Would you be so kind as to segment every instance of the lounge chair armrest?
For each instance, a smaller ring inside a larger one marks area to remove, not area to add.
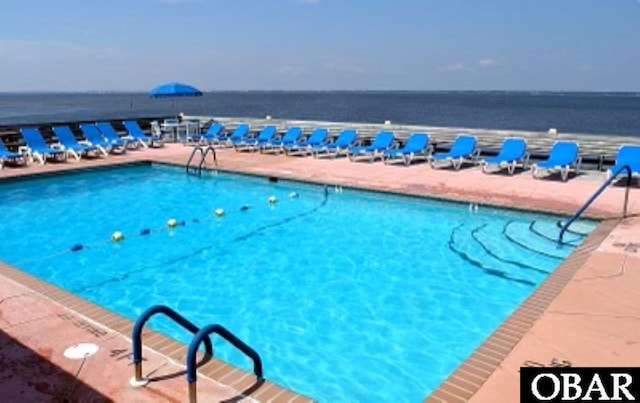
[[[481,149],[480,148],[476,148],[471,155],[473,163],[476,164],[480,163],[479,162],[480,157],[481,153]]]
[[[425,152],[428,158],[429,157],[433,154],[434,150],[434,145],[432,144],[430,144],[426,147]]]
[[[55,150],[65,150],[65,146],[60,143],[52,143],[51,145],[50,143],[50,148],[54,149]]]
[[[18,153],[25,155],[28,155],[29,153],[29,147],[25,145],[26,146],[19,146],[18,149]]]

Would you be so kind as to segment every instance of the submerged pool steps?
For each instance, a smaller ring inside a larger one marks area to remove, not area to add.
[[[507,263],[521,269],[530,270],[544,274],[549,274],[549,271],[540,268],[534,265],[532,265],[523,259],[522,261],[515,259],[513,255],[518,256],[517,252],[522,252],[509,248],[509,244],[504,244],[505,248],[498,249],[494,247],[495,243],[494,240],[499,238],[499,233],[495,228],[483,226],[472,231],[471,236],[485,251],[488,254],[502,262]]]
[[[531,222],[510,221],[504,225],[502,232],[504,236],[512,245],[516,245],[520,248],[547,259],[551,259],[557,263],[566,258],[577,244],[569,244],[558,246],[557,242],[548,239],[544,236],[538,235],[532,228]],[[539,224],[537,228],[542,228]],[[576,240],[578,244],[580,240]]]
[[[480,226],[475,228],[462,224],[452,230],[449,245],[450,249],[465,261],[480,269],[486,274],[529,285],[533,285],[537,282],[526,274],[521,273],[509,263],[497,258],[478,245],[477,241],[472,236],[473,231],[484,227]]]
[[[541,223],[535,220],[530,223],[529,229],[535,234],[549,241],[556,242],[557,244],[557,239],[559,231],[561,227],[561,221],[559,221],[555,224],[547,223]],[[564,243],[571,246],[577,246],[588,234],[568,232],[568,236],[565,238]]]
[[[464,260],[488,274],[527,284],[535,284],[540,280],[540,276],[547,276],[551,272],[531,264],[532,260],[538,261],[542,260],[552,267],[560,263],[586,236],[579,233],[573,233],[571,238],[572,244],[566,244],[559,248],[555,239],[559,230],[555,223],[544,223],[534,220],[529,222],[525,221],[510,221],[501,226],[492,225],[487,223],[473,227],[465,224],[460,225],[452,229],[449,244],[449,248]]]

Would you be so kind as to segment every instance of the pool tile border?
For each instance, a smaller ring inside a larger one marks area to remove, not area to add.
[[[424,400],[429,403],[448,403],[467,402],[482,386],[545,311],[551,303],[571,280],[579,268],[583,266],[591,253],[598,248],[603,241],[620,221],[619,219],[609,219],[601,222],[594,230],[532,294],[446,379]]]
[[[133,329],[133,321],[114,313],[78,296],[72,294],[56,286],[0,261],[0,275],[12,280],[28,288],[38,294],[93,322],[102,328],[111,330],[120,334],[129,339]],[[294,402],[311,402],[315,400],[284,388],[277,384],[267,380],[257,382],[254,374],[245,371],[212,357],[209,361],[198,367],[198,373],[215,381],[230,387],[237,391],[240,396],[261,401]],[[148,328],[143,331],[142,340],[143,346],[159,353],[179,363],[185,363],[186,359],[187,346],[175,340]]]

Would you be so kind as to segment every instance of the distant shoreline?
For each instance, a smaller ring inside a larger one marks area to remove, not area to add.
[[[226,89],[224,90],[201,90],[205,93],[230,93],[234,94],[251,93],[271,93],[294,94],[323,94],[327,93],[344,94],[477,94],[479,95],[504,94],[540,96],[549,95],[596,95],[601,96],[610,94],[620,96],[640,97],[640,91],[614,91],[604,90],[600,91],[556,90],[310,90],[269,90],[251,89],[245,90],[233,89]],[[132,91],[120,90],[55,91],[45,90],[40,91],[0,91],[0,95],[75,95],[105,95],[148,94],[148,90],[136,90]]]

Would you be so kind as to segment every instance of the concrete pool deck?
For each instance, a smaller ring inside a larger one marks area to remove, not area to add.
[[[425,401],[513,402],[519,399],[519,367],[524,366],[638,366],[640,362],[640,296],[637,292],[640,276],[640,190],[635,178],[629,198],[627,219],[620,221],[625,187],[615,185],[606,189],[587,211],[589,215],[607,218],[577,251],[493,335]],[[133,372],[130,362],[129,322],[31,277],[0,263],[0,343],[0,354],[5,370],[0,370],[0,387],[11,397],[69,396],[72,401],[96,396],[96,401],[185,401],[186,393],[183,352],[161,336],[150,333],[142,339],[148,347],[161,346],[145,350],[145,374],[153,370],[154,376],[167,379],[140,389],[132,389],[126,384]],[[461,170],[433,169],[426,164],[388,166],[381,163],[352,162],[344,158],[334,160],[239,152],[224,148],[217,151],[218,169],[259,175],[449,199],[475,203],[571,214],[603,183],[605,173],[589,172],[562,182],[557,178],[533,179],[529,172],[508,176],[500,174],[483,174],[478,167],[468,167]],[[309,401],[273,384],[255,385],[255,377],[244,373],[235,380],[216,377],[204,365],[198,383],[198,395],[204,400]],[[138,161],[154,161],[183,165],[192,149],[178,144],[168,144],[165,148],[131,151],[123,156],[16,168],[8,167],[0,171],[0,179]],[[79,361],[69,361],[61,355],[67,346],[82,342],[97,343],[101,349],[80,368]],[[30,370],[34,364],[42,370]]]

